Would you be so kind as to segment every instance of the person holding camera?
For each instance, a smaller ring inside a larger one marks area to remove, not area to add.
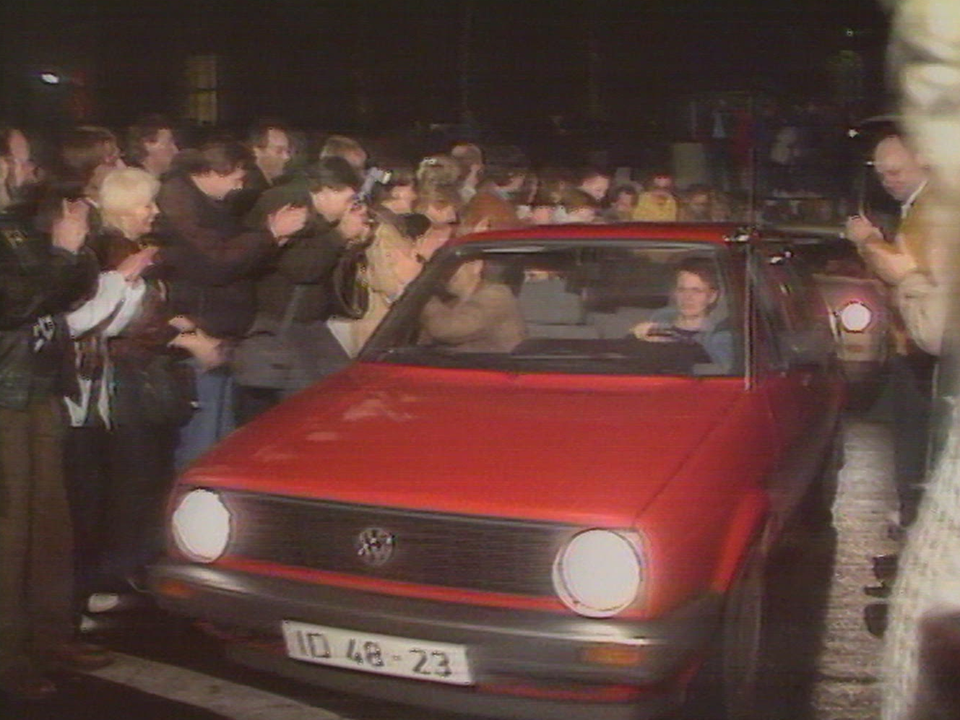
[[[256,285],[256,316],[250,329],[233,354],[233,367],[238,386],[236,396],[236,417],[238,425],[245,423],[279,402],[282,398],[307,386],[345,365],[348,358],[325,322],[336,311],[333,288],[334,276],[348,243],[366,230],[366,206],[356,202],[361,183],[355,169],[342,157],[326,157],[304,170],[300,176],[288,183],[265,191],[246,221],[256,228],[274,208],[288,205],[305,206],[311,217],[302,231],[294,234],[272,259]]]

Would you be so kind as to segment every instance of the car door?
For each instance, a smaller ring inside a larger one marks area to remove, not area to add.
[[[756,388],[762,394],[779,443],[778,465],[768,480],[768,490],[776,523],[782,525],[816,477],[833,436],[840,404],[835,341],[830,329],[828,312],[810,277],[798,260],[785,251],[757,248],[753,264],[754,360],[753,374]]]

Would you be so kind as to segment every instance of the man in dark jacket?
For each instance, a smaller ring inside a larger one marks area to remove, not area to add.
[[[111,659],[102,649],[73,640],[72,596],[72,531],[62,470],[62,419],[60,371],[68,338],[62,314],[90,291],[97,275],[96,262],[82,250],[87,230],[87,204],[64,202],[53,225],[51,240],[30,235],[13,223],[0,227],[0,549],[0,691],[22,699],[40,699],[57,690],[44,673],[55,668],[92,669],[109,663]]]
[[[251,333],[268,333],[276,339],[276,345],[287,350],[290,373],[279,388],[275,383],[265,386],[263,377],[244,369],[244,359],[255,368],[262,366],[257,357],[251,357],[251,344],[241,345],[237,356],[238,384],[236,415],[238,424],[243,424],[278,402],[288,394],[297,391],[345,365],[349,359],[326,325],[331,312],[332,276],[348,241],[337,231],[338,224],[354,202],[361,181],[351,166],[341,157],[330,157],[308,167],[297,177],[264,193],[246,220],[250,227],[263,227],[270,213],[290,204],[310,206],[311,221],[275,254],[256,286],[257,318]]]
[[[269,261],[291,236],[303,228],[307,215],[306,208],[287,205],[274,209],[257,229],[246,229],[225,199],[241,188],[251,154],[242,146],[233,142],[211,141],[197,149],[181,153],[177,162],[178,168],[162,185],[156,201],[161,212],[158,226],[169,242],[161,251],[161,262],[170,270],[169,303],[174,312],[190,317],[208,335],[229,340],[242,338],[252,323],[255,312],[254,280],[266,270]],[[233,429],[233,382],[228,369],[221,367],[199,373],[197,378],[198,410],[182,430],[177,455],[177,467],[182,468]]]
[[[292,145],[290,133],[284,123],[275,119],[263,119],[254,124],[249,133],[247,143],[252,153],[252,159],[248,164],[243,183],[243,188],[231,196],[231,205],[238,216],[243,217],[252,210],[260,196],[282,179],[292,155]]]

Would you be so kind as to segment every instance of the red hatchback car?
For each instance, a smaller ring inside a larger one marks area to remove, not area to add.
[[[226,637],[233,659],[292,678],[394,701],[504,718],[630,718],[662,716],[679,706],[699,668],[717,659],[726,710],[737,718],[749,709],[762,627],[764,563],[785,529],[836,463],[844,391],[826,310],[812,281],[788,254],[726,226],[646,225],[541,227],[471,236],[441,251],[407,289],[352,367],[308,389],[227,438],[179,479],[169,506],[169,553],[152,571],[152,586],[163,607],[196,618]]]

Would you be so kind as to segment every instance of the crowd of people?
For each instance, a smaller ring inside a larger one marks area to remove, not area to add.
[[[647,183],[615,183],[603,168],[533,167],[519,147],[454,143],[448,151],[413,160],[374,157],[354,138],[334,134],[308,149],[297,134],[276,119],[258,122],[243,141],[218,135],[181,150],[174,124],[162,116],[146,116],[121,135],[99,126],[78,126],[62,134],[39,163],[35,136],[19,127],[0,128],[0,542],[0,691],[21,698],[43,698],[57,691],[48,672],[58,667],[97,668],[112,661],[105,649],[79,640],[83,615],[112,609],[142,583],[142,570],[162,549],[161,510],[175,474],[225,435],[295,392],[346,365],[359,352],[389,308],[436,250],[456,234],[534,224],[725,219],[729,207],[709,186],[692,186],[679,194],[669,173],[654,174]]]

